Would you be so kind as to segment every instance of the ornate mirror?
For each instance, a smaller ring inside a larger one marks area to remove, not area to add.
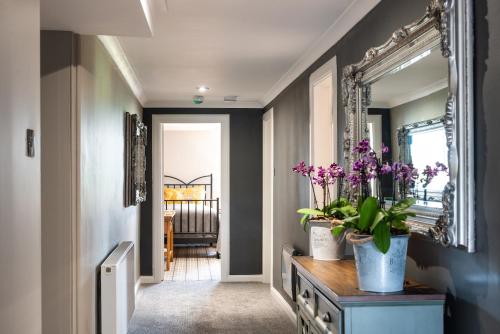
[[[357,157],[352,148],[362,139],[368,139],[375,151],[382,150],[382,144],[389,147],[389,152],[378,152],[384,161],[400,161],[414,166],[421,173],[426,169],[434,172],[432,179],[420,178],[409,192],[418,202],[413,208],[417,215],[409,223],[413,233],[426,236],[445,246],[465,247],[470,252],[475,251],[474,206],[474,183],[472,57],[472,13],[470,0],[432,0],[426,10],[425,15],[416,21],[395,31],[387,42],[378,47],[369,48],[361,62],[345,67],[343,73],[343,94],[346,117],[346,126],[344,136],[344,156],[346,169],[350,170],[353,162]],[[397,187],[392,184],[393,180],[390,178],[375,186],[381,189],[371,189],[372,193],[382,194],[389,204],[398,198]]]

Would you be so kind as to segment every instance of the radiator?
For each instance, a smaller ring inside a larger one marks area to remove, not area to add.
[[[127,334],[128,323],[135,309],[135,282],[134,243],[130,241],[126,241],[120,243],[116,249],[111,253],[101,266],[101,312],[102,334]]]
[[[282,246],[282,259],[281,264],[282,282],[282,286],[284,290],[289,296],[293,300],[295,301],[295,285],[294,276],[292,270],[292,256],[298,255],[298,252],[290,245],[286,244]]]

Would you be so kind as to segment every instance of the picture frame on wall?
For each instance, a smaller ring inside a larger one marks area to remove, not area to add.
[[[125,136],[124,145],[124,207],[134,206],[142,202],[146,201],[146,183],[145,179],[146,163],[145,148],[147,144],[147,128],[137,115],[125,112],[124,127]]]

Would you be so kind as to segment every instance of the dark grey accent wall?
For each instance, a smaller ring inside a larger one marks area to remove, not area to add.
[[[145,124],[151,129],[152,115],[157,114],[230,114],[230,275],[253,275],[262,273],[262,109],[220,109],[212,108],[208,109],[194,108],[144,108],[143,115]],[[141,275],[152,275],[152,204],[151,195],[143,205],[141,211]],[[152,175],[151,169],[152,159],[151,131],[148,131],[148,145],[146,150],[147,160],[147,193],[151,194]]]
[[[472,255],[455,248],[446,249],[423,240],[410,240],[408,271],[409,275],[448,294],[445,318],[446,334],[498,333],[500,326],[500,241],[500,225],[498,210],[500,179],[497,174],[500,169],[500,132],[495,130],[500,121],[500,114],[497,110],[500,103],[500,95],[497,90],[500,73],[500,19],[500,2],[493,0],[475,1],[475,72],[476,190],[476,215],[478,252]],[[298,160],[308,158],[308,134],[307,130],[308,114],[308,78],[311,73],[333,56],[337,56],[339,74],[344,66],[359,61],[367,48],[383,43],[394,30],[423,15],[428,0],[384,0],[334,46],[265,108],[275,108],[275,163],[276,167],[275,194],[275,222],[274,277],[274,285],[281,291],[279,269],[280,255],[277,251],[282,243],[291,243],[305,251],[307,250],[307,236],[300,229],[295,209],[307,204],[307,185],[289,173],[290,164]],[[341,101],[339,99],[339,138],[342,134],[344,119]]]

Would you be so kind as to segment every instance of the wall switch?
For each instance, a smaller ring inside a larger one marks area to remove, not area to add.
[[[26,155],[29,157],[33,157],[35,156],[34,137],[34,130],[32,129],[27,129],[26,132]]]

